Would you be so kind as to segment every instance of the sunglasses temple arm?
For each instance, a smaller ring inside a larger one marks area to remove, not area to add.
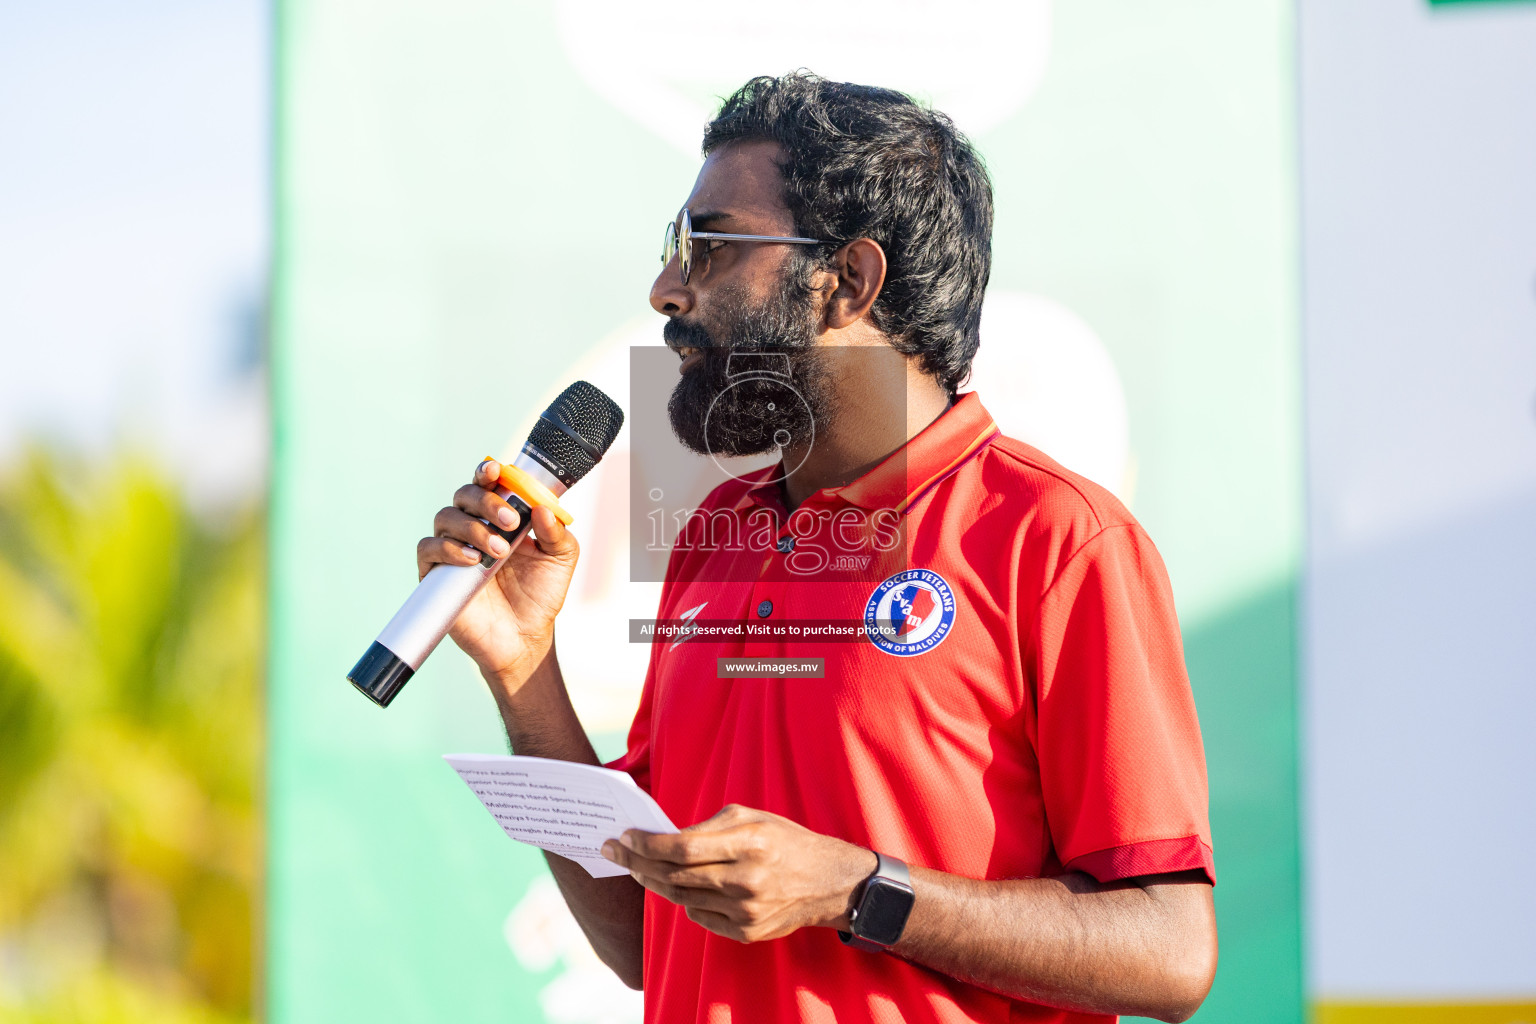
[[[821,240],[801,237],[769,236],[713,232],[695,231],[690,234],[692,238],[789,243],[796,244],[821,244]]]

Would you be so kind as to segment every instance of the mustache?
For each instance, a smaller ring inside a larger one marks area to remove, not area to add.
[[[669,347],[676,349],[685,347],[705,350],[719,347],[705,328],[698,324],[675,317],[668,320],[663,329],[663,338]]]

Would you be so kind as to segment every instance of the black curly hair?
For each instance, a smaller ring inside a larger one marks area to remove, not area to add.
[[[943,113],[922,107],[898,91],[829,81],[801,70],[781,77],[755,77],[727,98],[704,132],[703,154],[741,140],[769,139],[781,146],[784,198],[799,234],[829,240],[832,244],[804,257],[824,265],[836,246],[863,236],[878,242],[887,256],[887,277],[870,317],[900,353],[920,356],[920,366],[953,394],[966,378],[979,343],[980,312],[990,270],[993,213],[991,184],[984,165],[969,142]]]

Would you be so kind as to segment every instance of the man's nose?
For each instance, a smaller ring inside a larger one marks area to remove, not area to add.
[[[694,303],[693,291],[682,283],[679,255],[674,255],[672,259],[664,266],[654,282],[650,294],[650,303],[653,309],[664,315],[673,316],[685,315],[692,310]]]

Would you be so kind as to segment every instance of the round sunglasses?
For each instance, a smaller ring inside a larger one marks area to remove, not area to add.
[[[821,244],[821,240],[802,237],[754,235],[692,230],[691,211],[683,207],[675,221],[667,224],[661,258],[664,266],[670,263],[674,255],[680,255],[680,265],[682,282],[685,286],[689,281],[694,263],[694,239],[732,241],[743,241],[808,245]]]

